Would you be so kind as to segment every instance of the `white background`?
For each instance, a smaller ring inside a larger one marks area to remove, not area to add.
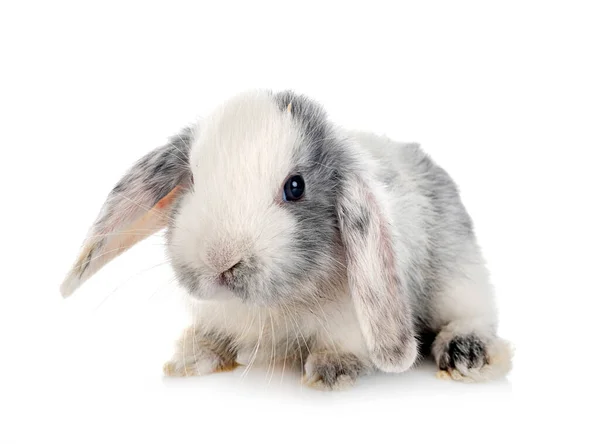
[[[419,3],[419,7],[371,1],[362,4],[293,2],[197,3],[105,2],[2,2],[0,9],[0,119],[2,207],[2,289],[0,293],[0,442],[347,442],[507,442],[558,439],[580,443],[598,441],[598,254],[598,151],[600,147],[600,16],[593,2],[471,2]],[[516,345],[514,370],[506,380],[477,386],[436,380],[431,365],[400,375],[376,375],[363,379],[349,392],[320,393],[299,386],[297,375],[254,370],[243,380],[240,371],[189,380],[164,380],[160,370],[187,319],[162,250],[163,238],[157,235],[107,266],[70,299],[62,300],[57,290],[106,194],[131,163],[183,126],[238,91],[258,87],[298,90],[322,101],[335,121],[348,127],[375,131],[403,141],[417,141],[455,177],[473,219],[497,288],[502,334]]]

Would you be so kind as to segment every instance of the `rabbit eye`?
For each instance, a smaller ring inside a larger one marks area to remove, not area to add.
[[[294,175],[289,178],[286,182],[283,189],[283,200],[287,202],[290,201],[296,201],[300,199],[304,194],[305,186],[304,179],[299,175]]]

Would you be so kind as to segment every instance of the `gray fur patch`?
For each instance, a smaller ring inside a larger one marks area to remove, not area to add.
[[[187,289],[193,295],[198,289],[200,274],[198,270],[193,267],[188,265],[173,258],[172,261],[173,268],[176,277],[180,285]],[[169,238],[171,233],[170,229],[167,233],[167,240],[170,241]]]
[[[222,361],[227,364],[232,364],[235,362],[237,351],[231,336],[227,335],[222,332],[212,331],[204,331],[199,339],[199,344],[196,346],[202,347],[206,347],[221,357]]]
[[[186,128],[177,135],[171,138],[169,143],[152,151],[135,163],[116,185],[108,196],[105,204],[95,224],[99,231],[112,224],[115,219],[125,220],[132,214],[142,211],[146,212],[178,185],[185,184],[191,176],[189,164],[189,153],[192,134],[190,128]]]
[[[444,353],[439,357],[439,368],[442,370],[448,370],[460,366],[468,368],[479,368],[487,363],[487,352],[485,342],[476,335],[472,334],[464,336],[457,336],[450,341]]]
[[[345,221],[346,225],[349,229],[356,230],[363,236],[367,234],[368,229],[371,222],[371,217],[368,209],[358,203],[357,206],[351,209],[348,213]]]
[[[307,372],[306,377],[310,385],[320,384],[325,388],[330,390],[336,388],[341,383],[353,382],[360,376],[368,372],[371,368],[355,355],[350,353],[343,353],[339,354],[333,353],[316,353],[309,356],[309,363],[307,363]]]
[[[300,174],[303,178],[306,186],[304,197],[300,201],[286,203],[285,208],[294,215],[298,223],[298,229],[292,234],[295,239],[295,262],[289,265],[283,264],[288,288],[302,288],[308,282],[315,283],[323,290],[318,294],[319,298],[326,294],[325,288],[336,286],[343,282],[345,271],[340,266],[343,261],[343,248],[341,242],[336,210],[338,197],[341,187],[341,182],[349,163],[344,144],[335,134],[322,107],[308,98],[286,91],[273,96],[281,112],[288,112],[288,106],[301,135],[296,147],[293,161],[295,166],[291,174]]]
[[[414,320],[417,330],[425,332],[438,330],[440,326],[433,323],[436,297],[444,289],[440,286],[450,277],[462,272],[457,267],[463,260],[464,249],[474,241],[473,224],[470,217],[461,201],[458,187],[448,173],[436,163],[416,144],[398,144],[395,155],[398,160],[409,172],[410,178],[401,177],[394,164],[382,165],[381,180],[386,182],[397,194],[408,200],[414,200],[410,210],[417,209],[422,215],[421,223],[429,241],[419,254],[413,254],[413,260],[406,264],[404,284],[414,310]],[[410,181],[410,187],[404,186],[405,180]],[[395,223],[401,225],[405,222],[400,220]]]

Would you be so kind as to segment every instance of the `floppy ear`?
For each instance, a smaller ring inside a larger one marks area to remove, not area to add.
[[[61,292],[64,297],[69,296],[86,280],[111,260],[135,244],[168,225],[170,211],[182,189],[188,185],[191,179],[189,163],[189,149],[192,135],[190,129],[186,129],[172,139],[168,144],[154,150],[135,163],[109,194],[96,220],[91,228],[75,263],[61,286]]]
[[[338,213],[342,239],[345,249],[349,287],[359,322],[372,362],[380,369],[387,372],[401,372],[406,370],[414,363],[417,353],[417,343],[414,335],[410,302],[399,272],[399,266],[394,245],[392,221],[386,205],[386,191],[369,180],[368,174],[354,174],[342,184],[342,192],[338,201]]]

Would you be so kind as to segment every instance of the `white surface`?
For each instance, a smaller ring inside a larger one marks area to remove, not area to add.
[[[0,121],[3,249],[2,291],[0,295],[0,442],[286,442],[501,442],[559,439],[580,443],[597,441],[598,349],[598,152],[600,148],[599,15],[593,3],[565,2],[563,7],[522,2],[501,2],[494,8],[478,3],[385,8],[374,1],[359,7],[276,3],[262,7],[216,3],[159,6],[103,2],[94,7],[75,2],[15,3],[0,7]],[[507,380],[480,386],[436,380],[429,365],[403,375],[377,375],[362,379],[354,389],[341,393],[313,392],[297,384],[297,375],[268,374],[258,368],[242,380],[240,371],[191,380],[164,380],[160,369],[185,321],[169,268],[163,262],[162,237],[154,237],[109,265],[69,300],[62,301],[57,289],[107,192],[132,161],[226,97],[249,87],[293,88],[323,101],[333,119],[349,127],[382,132],[400,140],[417,141],[456,178],[474,222],[498,291],[502,335],[517,345],[513,371]]]

